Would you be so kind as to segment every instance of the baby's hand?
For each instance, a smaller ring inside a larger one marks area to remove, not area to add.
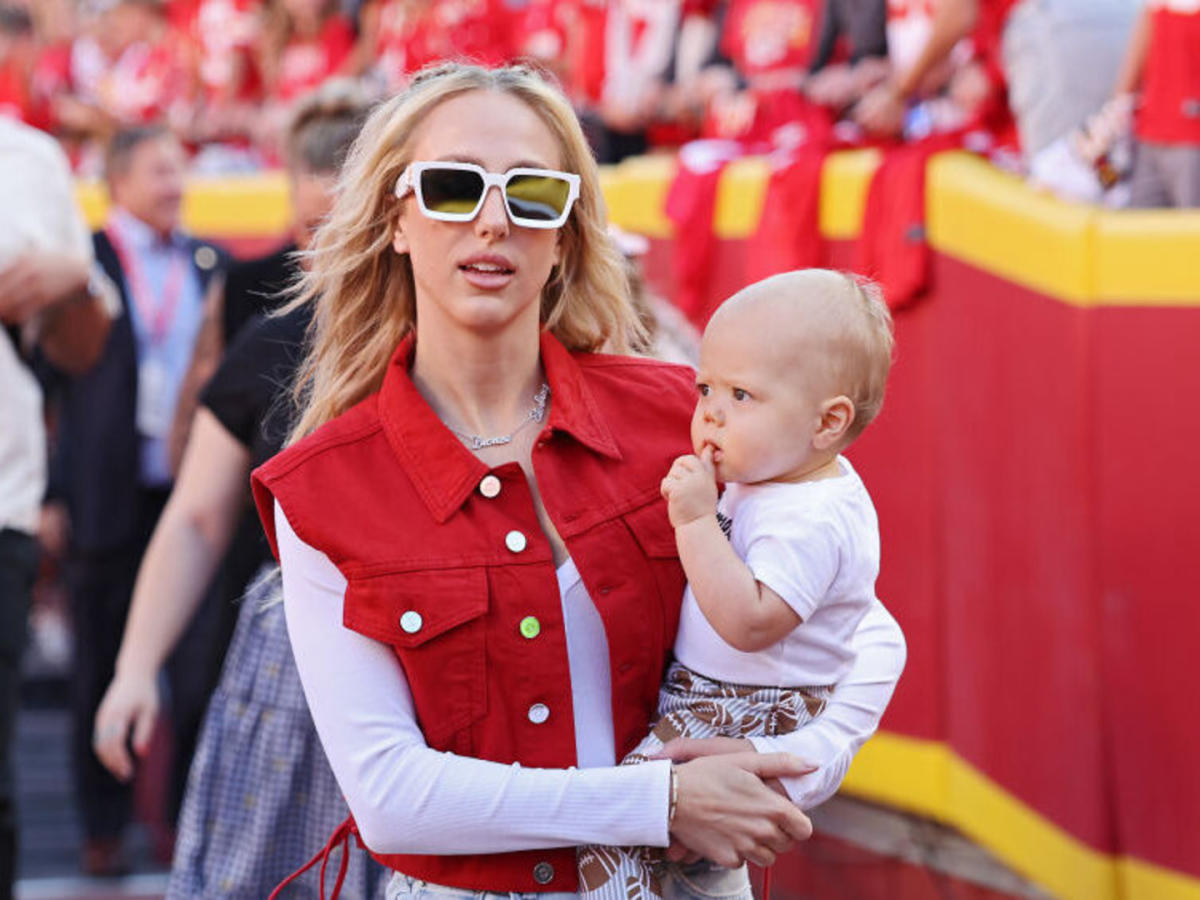
[[[716,513],[717,493],[711,447],[705,445],[699,457],[690,454],[677,458],[661,484],[661,491],[668,504],[669,517],[673,527],[678,528],[695,520]]]

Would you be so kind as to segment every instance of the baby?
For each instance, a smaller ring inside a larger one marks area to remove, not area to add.
[[[855,659],[849,640],[874,599],[880,552],[876,514],[864,485],[842,453],[880,411],[893,348],[890,316],[875,285],[838,272],[814,269],[785,273],[751,285],[725,302],[711,318],[702,340],[697,381],[699,396],[690,431],[695,454],[678,458],[661,484],[687,580],[673,662],[659,697],[659,722],[624,762],[641,762],[674,738],[773,736],[791,732],[813,721]],[[662,856],[642,848],[587,847],[579,855],[581,891],[593,900],[662,895],[655,868]],[[718,482],[727,486],[718,500]]]

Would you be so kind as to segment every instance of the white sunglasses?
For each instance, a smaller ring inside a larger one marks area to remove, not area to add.
[[[404,198],[410,191],[415,193],[421,212],[431,219],[454,222],[469,222],[477,216],[491,187],[500,187],[508,216],[513,224],[528,228],[553,229],[563,226],[579,194],[580,178],[578,174],[545,169],[517,167],[501,174],[491,173],[472,162],[411,162],[397,180],[395,191],[397,198]]]

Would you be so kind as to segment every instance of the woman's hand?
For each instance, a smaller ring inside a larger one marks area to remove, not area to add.
[[[93,749],[104,766],[119,780],[128,781],[133,775],[134,767],[127,744],[131,727],[133,749],[140,758],[148,751],[159,711],[159,699],[155,676],[151,675],[118,675],[110,685],[97,711],[93,736]]]
[[[651,758],[667,758],[678,764],[702,757],[735,753],[750,753],[757,752],[755,745],[746,738],[712,737],[710,738],[676,738],[668,742]],[[781,796],[788,798],[789,796],[781,781],[777,778],[764,779],[764,784]],[[816,765],[805,763],[807,769],[803,774],[807,774],[818,769]]]
[[[669,740],[653,758],[666,758],[678,763],[682,763],[705,756],[721,755],[735,753],[757,752],[754,744],[746,738],[716,737],[706,738],[688,738],[681,737]]]
[[[673,843],[725,867],[736,867],[746,860],[762,866],[772,866],[777,855],[786,851],[796,842],[807,839],[812,833],[811,823],[801,810],[766,786],[763,780],[806,774],[813,767],[788,754],[763,754],[742,752],[699,757],[676,767],[678,795],[670,829]]]

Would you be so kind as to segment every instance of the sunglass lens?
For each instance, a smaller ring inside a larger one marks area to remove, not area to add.
[[[506,199],[513,218],[531,221],[553,221],[561,217],[566,207],[570,192],[570,183],[562,178],[539,175],[515,175],[507,182]]]
[[[445,168],[430,168],[421,171],[421,197],[426,208],[431,212],[468,217],[475,211],[484,188],[483,180],[480,174],[474,171]]]

